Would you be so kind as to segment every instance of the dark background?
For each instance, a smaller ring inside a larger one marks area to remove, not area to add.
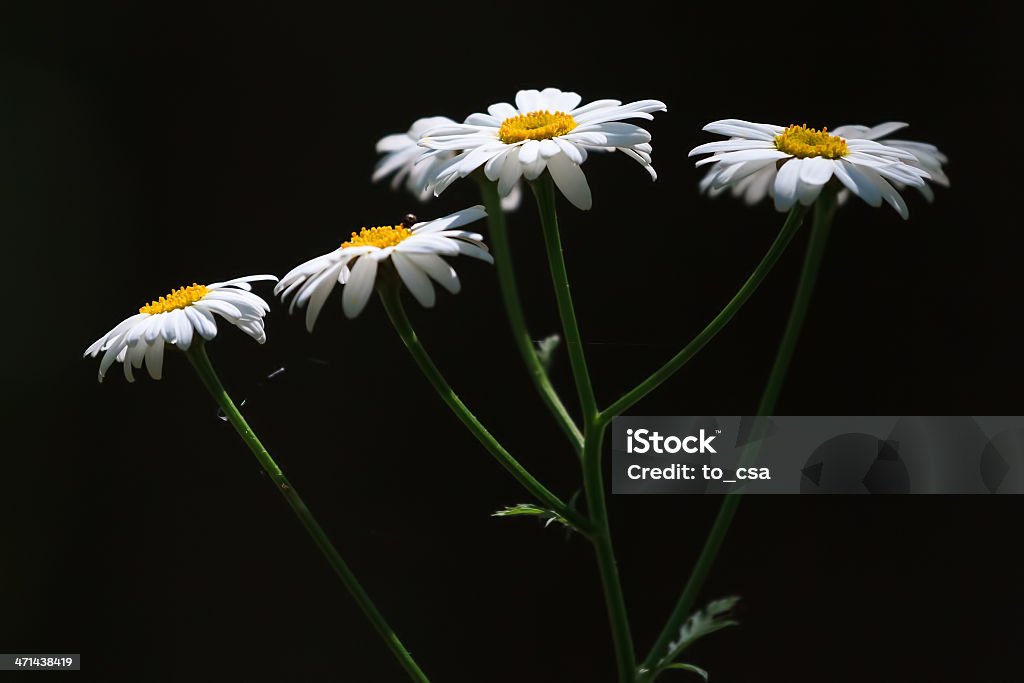
[[[712,138],[699,127],[722,117],[818,125],[906,120],[908,138],[934,142],[949,154],[952,183],[932,206],[910,191],[911,219],[852,200],[838,215],[812,310],[778,414],[1013,415],[1021,411],[1018,264],[1024,237],[1016,228],[1010,158],[1020,151],[1010,110],[1010,12],[975,3],[942,12],[867,6],[691,9],[626,6],[361,7],[359,15],[347,10],[117,3],[4,3],[0,38],[0,220],[4,273],[2,494],[0,508],[0,652],[81,652],[94,680],[402,681],[402,674],[179,356],[169,353],[163,381],[124,382],[115,366],[104,385],[95,383],[96,361],[79,359],[84,347],[146,301],[182,284],[287,269],[334,246],[354,228],[392,222],[410,209],[434,217],[476,202],[471,183],[459,183],[426,208],[369,181],[376,140],[424,115],[466,116],[527,87],[554,85],[593,98],[662,98],[670,109],[652,122],[658,183],[622,155],[595,157],[585,167],[596,201],[589,214],[562,205],[563,237],[586,347],[601,402],[607,404],[689,340],[734,292],[768,246],[783,218],[770,207],[699,197],[689,148]],[[612,654],[593,556],[586,542],[526,521],[493,519],[490,512],[527,497],[458,424],[417,373],[375,300],[357,321],[345,321],[335,292],[313,336],[275,305],[263,348],[224,324],[210,355],[246,413],[426,671],[437,681],[611,681]],[[1006,681],[1018,675],[1023,593],[1016,551],[1021,505],[1016,497],[835,498],[748,497],[701,599],[739,593],[741,626],[704,640],[687,655],[719,681]],[[479,416],[532,471],[565,498],[580,485],[574,458],[535,397],[507,333],[492,267],[466,259],[457,264],[465,291],[411,315],[440,367]],[[755,298],[696,361],[633,410],[634,414],[743,414],[753,411],[785,318],[805,238],[802,234]],[[646,652],[684,580],[720,500],[712,497],[631,497],[609,501],[638,650]],[[538,338],[558,328],[531,201],[510,219],[527,316]],[[573,406],[566,358],[558,356],[554,379]]]

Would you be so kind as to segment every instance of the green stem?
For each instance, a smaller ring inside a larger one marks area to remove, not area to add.
[[[333,545],[306,505],[240,413],[221,383],[206,353],[203,342],[193,344],[186,354],[205,386],[242,439],[253,453],[276,487],[289,504],[312,539],[348,590],[380,636],[412,680],[421,683],[429,683],[429,679],[418,666]]]
[[[495,439],[461,400],[445,379],[418,338],[406,314],[400,298],[400,291],[394,277],[387,273],[379,273],[378,293],[390,320],[424,375],[451,410],[489,452],[521,485],[548,508],[564,518],[569,523],[584,533],[588,532],[590,524],[584,517],[570,508],[537,480]]]
[[[786,377],[804,323],[820,269],[836,206],[836,195],[834,191],[824,190],[815,204],[812,228],[798,285],[787,324],[765,389],[763,393],[757,415],[764,416],[772,414]]]
[[[584,484],[593,531],[590,537],[594,547],[611,628],[619,678],[620,683],[633,683],[636,675],[636,655],[631,633],[626,605],[613,548],[607,510],[601,463],[602,445],[605,428],[594,420],[587,424],[583,463]]]
[[[569,285],[558,226],[554,185],[549,173],[545,173],[531,184],[537,201],[553,284],[571,366],[578,392],[585,425],[582,464],[585,490],[592,527],[590,539],[594,547],[611,628],[620,683],[634,683],[636,672],[636,660],[625,601],[611,539],[601,465],[603,436],[606,425],[601,422],[592,385],[587,366]]]
[[[538,356],[531,336],[527,328],[516,281],[505,218],[496,184],[482,177],[478,181],[483,201],[488,214],[489,236],[493,249],[500,288],[509,324],[512,329],[514,339],[522,359],[539,394],[572,444],[578,454],[582,452],[583,436],[552,385],[545,369]]]
[[[649,393],[668,379],[691,359],[725,327],[753,294],[773,268],[800,227],[806,208],[798,204],[789,213],[778,235],[761,261],[737,293],[710,323],[689,343],[665,364],[637,386],[617,400],[602,412],[601,419],[602,423],[610,422],[612,418],[622,414]]]
[[[544,173],[531,183],[537,202],[559,313],[563,328],[567,350],[576,385],[585,424],[591,422],[598,414],[595,396],[588,371],[572,300],[559,232],[555,201],[554,185],[549,173]]]
[[[836,204],[836,193],[825,190],[816,202],[811,233],[791,311],[767,382],[757,410],[757,417],[762,418],[773,413],[804,323],[819,272]],[[682,624],[689,616],[698,595],[714,562],[742,499],[742,493],[738,492],[725,497],[685,587],[661,634],[641,666],[652,673],[650,680],[659,672],[660,659],[668,652],[668,646]],[[740,466],[750,466],[756,457],[767,421],[756,418],[750,439],[741,457]]]

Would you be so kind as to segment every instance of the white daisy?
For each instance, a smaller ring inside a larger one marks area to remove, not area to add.
[[[442,165],[455,156],[455,152],[446,152],[436,155],[417,143],[428,130],[444,126],[457,125],[454,120],[441,116],[421,118],[414,122],[407,132],[388,135],[377,141],[376,151],[384,155],[377,162],[372,178],[372,182],[377,182],[393,173],[391,188],[397,190],[404,180],[406,189],[420,201],[425,202],[434,197],[434,189],[432,183]],[[510,193],[502,199],[502,208],[506,211],[514,211],[519,205],[522,194],[518,182]]]
[[[781,211],[789,210],[798,202],[808,206],[815,201],[823,188],[833,177],[872,206],[879,206],[884,198],[906,219],[909,215],[906,203],[890,181],[906,186],[922,187],[930,176],[929,172],[914,165],[918,158],[911,152],[863,138],[846,138],[802,125],[782,126],[727,119],[707,124],[703,130],[732,137],[731,139],[703,144],[691,150],[690,156],[709,152],[713,155],[697,162],[697,166],[715,164],[701,185],[714,190],[739,184],[746,196],[755,200],[766,190],[773,194],[776,208]],[[744,179],[759,173],[758,177],[743,184]]]
[[[849,139],[881,140],[885,145],[910,152],[915,155],[915,159],[905,159],[904,163],[927,171],[931,181],[949,187],[949,180],[942,167],[949,160],[938,148],[930,144],[912,141],[883,139],[886,135],[909,125],[901,122],[887,122],[870,128],[865,126],[855,125],[841,126],[832,130],[832,134]],[[769,196],[774,196],[774,187],[775,169],[769,165],[742,178],[736,182],[717,187],[713,185],[717,175],[716,167],[712,167],[702,180],[699,187],[713,197],[728,190],[735,196],[742,199],[749,204],[754,204]],[[916,187],[929,201],[933,201],[935,193],[927,183]],[[838,196],[841,203],[848,199],[849,193],[845,188]],[[898,181],[892,181],[897,190],[905,186]]]
[[[651,160],[650,134],[641,127],[622,121],[630,118],[653,119],[652,112],[667,111],[665,104],[656,100],[644,100],[623,105],[619,100],[599,100],[580,107],[581,97],[575,93],[547,87],[544,91],[522,90],[517,93],[514,104],[500,103],[489,106],[487,114],[477,113],[468,117],[464,124],[441,126],[427,132],[419,144],[439,152],[454,151],[459,153],[439,168],[435,181],[435,194],[441,194],[454,180],[467,176],[482,165],[487,178],[498,183],[499,194],[508,195],[520,178],[535,179],[546,169],[567,200],[585,211],[592,206],[591,192],[580,166],[587,159],[588,149],[617,149],[639,162],[656,179]]]
[[[456,229],[485,217],[486,211],[478,205],[432,221],[416,223],[408,228],[403,225],[362,228],[359,233],[355,233],[336,250],[313,259],[291,270],[275,287],[275,294],[280,294],[283,300],[295,294],[288,311],[307,305],[306,326],[311,331],[326,300],[336,283],[344,285],[342,299],[344,314],[353,319],[363,310],[374,288],[379,263],[390,260],[398,275],[419,303],[425,307],[432,307],[436,301],[432,279],[453,294],[459,293],[461,286],[456,272],[441,256],[467,255],[493,264],[493,259],[480,234]]]
[[[165,344],[170,344],[183,351],[189,350],[196,332],[204,340],[210,341],[218,334],[214,314],[224,318],[261,344],[266,340],[263,317],[270,310],[266,301],[251,292],[251,281],[278,281],[273,275],[254,275],[206,285],[194,284],[173,290],[168,294],[141,307],[138,313],[124,320],[88,348],[83,355],[95,357],[103,352],[97,379],[102,382],[108,369],[115,361],[123,364],[125,376],[130,383],[134,381],[133,368],[138,369],[144,362],[151,377],[157,380],[161,378]]]

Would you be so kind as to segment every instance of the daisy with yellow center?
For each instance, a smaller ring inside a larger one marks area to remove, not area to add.
[[[251,281],[277,281],[273,275],[255,275],[204,285],[195,283],[176,289],[140,307],[138,313],[124,320],[90,346],[83,355],[95,357],[103,353],[97,378],[102,382],[108,369],[115,361],[123,364],[125,376],[129,382],[134,381],[133,369],[140,369],[144,361],[151,378],[159,380],[162,375],[163,353],[167,343],[183,351],[189,350],[196,333],[207,342],[217,335],[215,315],[225,319],[261,344],[266,340],[263,317],[270,310],[266,301],[251,292]]]
[[[729,188],[752,203],[768,194],[773,195],[776,209],[786,212],[798,202],[806,206],[812,204],[832,178],[872,206],[880,206],[884,199],[905,218],[909,218],[909,211],[897,188],[908,186],[922,188],[933,175],[918,162],[918,157],[911,151],[853,135],[840,135],[825,128],[817,129],[804,125],[782,126],[727,119],[705,125],[705,131],[728,136],[732,139],[703,144],[691,150],[690,156],[707,153],[712,155],[697,162],[697,166],[713,165],[701,184],[702,189],[714,193]]]
[[[848,149],[847,140],[857,139],[876,140],[889,147],[893,147],[913,154],[915,159],[902,159],[905,164],[925,170],[929,175],[929,182],[944,186],[949,186],[949,178],[942,168],[949,160],[936,146],[927,143],[889,138],[892,133],[909,126],[902,122],[887,122],[871,127],[856,125],[843,125],[827,132],[834,138],[839,138]],[[749,204],[755,204],[773,194],[776,167],[769,165],[736,181],[723,185],[714,186],[719,170],[713,165],[700,183],[700,189],[713,197],[727,191]],[[929,202],[934,200],[934,192],[928,184],[916,186]],[[839,194],[839,202],[844,203],[851,193],[844,188]],[[893,179],[892,184],[899,191],[905,184]]]
[[[645,100],[624,104],[617,100],[598,100],[580,107],[581,95],[552,88],[541,90],[520,90],[515,97],[515,105],[504,103],[491,105],[486,114],[477,113],[467,117],[465,123],[438,126],[425,134],[419,144],[434,151],[435,156],[457,153],[438,168],[432,182],[435,194],[439,194],[458,178],[463,178],[482,166],[487,179],[497,182],[500,196],[508,196],[520,179],[535,180],[547,169],[558,188],[579,209],[588,210],[592,204],[591,191],[581,167],[591,151],[618,150],[637,161],[656,179],[657,175],[651,163],[651,136],[644,128],[623,121],[630,119],[653,119],[652,112],[666,111],[665,103],[655,100]]]
[[[351,234],[336,250],[313,259],[295,268],[283,277],[275,288],[275,294],[280,294],[283,300],[291,296],[290,313],[297,307],[306,307],[306,327],[311,332],[328,296],[337,284],[343,285],[342,303],[345,315],[353,319],[363,310],[373,290],[381,262],[390,262],[401,280],[421,305],[432,308],[436,298],[432,280],[454,294],[460,291],[460,282],[454,270],[441,256],[467,255],[492,264],[493,260],[480,234],[457,229],[487,216],[482,206],[474,206],[433,221],[365,228]]]

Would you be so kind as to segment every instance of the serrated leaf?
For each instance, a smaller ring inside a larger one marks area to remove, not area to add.
[[[701,638],[729,626],[739,624],[735,620],[728,618],[728,614],[739,600],[739,596],[732,596],[712,601],[703,609],[691,615],[681,626],[677,638],[670,643],[667,655],[660,661],[670,663],[692,644]],[[661,668],[669,668],[667,664]]]
[[[571,524],[560,515],[554,511],[538,507],[532,504],[518,504],[518,505],[507,507],[492,514],[492,516],[502,517],[525,516],[531,516],[543,521],[545,528],[554,522],[558,522],[571,529],[573,528]]]
[[[553,355],[560,344],[561,340],[559,334],[552,334],[536,343],[538,358],[544,370],[549,372],[553,359]]]
[[[694,673],[702,677],[705,681],[709,681],[709,676],[706,670],[703,669],[694,665],[683,663],[674,663],[664,667],[665,670],[669,670],[673,669],[678,670],[682,670]]]

